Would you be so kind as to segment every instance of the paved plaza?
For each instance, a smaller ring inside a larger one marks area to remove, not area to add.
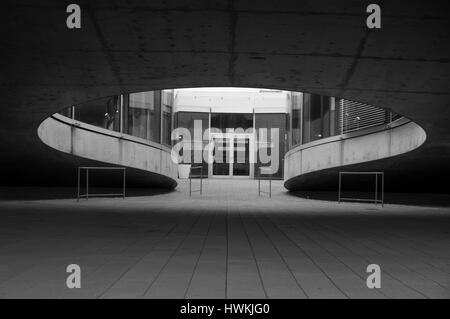
[[[272,198],[258,197],[256,180],[204,180],[203,196],[196,192],[190,199],[188,183],[183,180],[174,192],[145,197],[113,198],[96,198],[78,202],[74,199],[31,201],[0,201],[0,298],[293,298],[450,298],[450,209],[388,205],[384,207],[367,204],[343,203],[309,200],[290,195],[284,189],[281,181],[274,181]],[[77,263],[81,268],[81,289],[68,289],[66,285],[66,266]],[[377,263],[381,268],[381,289],[368,289],[366,285],[366,266]]]

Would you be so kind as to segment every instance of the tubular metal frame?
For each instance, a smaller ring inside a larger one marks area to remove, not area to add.
[[[373,203],[376,205],[380,202],[383,208],[384,206],[384,172],[339,172],[339,181],[338,200],[339,204],[343,201],[349,201],[368,202]],[[342,180],[344,175],[374,175],[375,177],[375,197],[376,198],[372,199],[346,198],[341,196],[342,192]],[[378,184],[379,175],[381,178],[381,199],[378,199],[378,188],[379,188]]]
[[[78,202],[82,198],[86,198],[87,200],[91,197],[103,197],[122,196],[125,200],[126,194],[126,167],[78,167],[77,199]],[[89,194],[89,170],[123,170],[123,193],[101,194]],[[82,170],[86,170],[86,193],[81,195],[81,174]]]
[[[201,196],[202,195],[203,185],[203,166],[195,166],[190,168],[189,179],[189,194],[190,198],[194,192],[199,192]],[[192,190],[192,170],[196,170],[194,169],[200,169],[200,188],[195,190]]]

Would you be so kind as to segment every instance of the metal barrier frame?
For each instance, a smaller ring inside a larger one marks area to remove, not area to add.
[[[273,173],[271,174],[265,174],[268,176],[269,184],[269,191],[262,191],[261,188],[261,179],[263,170],[267,170],[270,168],[265,167],[261,167],[259,168],[258,185],[258,196],[261,196],[261,194],[268,194],[270,199],[272,196],[272,183]]]
[[[189,179],[189,193],[191,198],[193,192],[199,192],[201,196],[202,195],[203,183],[203,166],[195,166],[190,168]],[[192,170],[196,170],[194,169],[200,169],[200,188],[195,190],[192,190]]]
[[[78,172],[77,195],[77,199],[79,202],[80,198],[85,198],[88,200],[90,196],[91,197],[103,197],[122,196],[125,200],[126,194],[126,168],[124,167],[78,167]],[[123,191],[122,193],[110,194],[89,194],[89,171],[91,170],[122,170],[123,172]],[[81,174],[82,170],[86,170],[86,192],[85,194],[81,194],[80,190]]]
[[[343,201],[353,201],[366,202],[375,203],[376,206],[380,202],[383,208],[384,206],[384,172],[339,172],[339,181],[338,202],[340,203]],[[341,197],[342,189],[342,179],[344,175],[374,175],[375,177],[375,198],[373,199],[367,199],[351,198]],[[379,175],[381,178],[381,199],[378,199],[378,179]]]

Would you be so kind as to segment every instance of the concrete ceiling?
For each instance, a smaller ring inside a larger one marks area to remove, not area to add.
[[[49,184],[63,181],[66,158],[42,145],[37,137],[36,130],[41,121],[59,109],[93,99],[121,93],[155,89],[203,86],[244,86],[296,90],[342,97],[391,109],[414,120],[426,130],[428,137],[426,144],[395,167],[408,167],[408,172],[416,172],[420,185],[446,182],[450,173],[450,33],[450,7],[447,1],[375,1],[382,6],[382,30],[368,30],[365,24],[366,16],[365,10],[370,1],[351,0],[335,1],[254,0],[152,1],[133,0],[123,1],[78,1],[82,9],[82,30],[69,30],[66,26],[66,7],[71,1],[51,0],[31,1],[1,1],[0,26],[0,71],[0,109],[0,164],[3,169],[2,182],[36,183],[43,180]]]

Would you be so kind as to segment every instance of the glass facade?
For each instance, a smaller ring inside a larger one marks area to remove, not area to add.
[[[272,128],[279,129],[278,151],[280,155],[279,162],[279,170],[272,176],[277,177],[283,177],[283,161],[286,151],[300,145],[339,135],[398,120],[402,117],[384,109],[378,108],[367,104],[331,97],[299,92],[291,92],[287,101],[290,105],[287,114],[283,113],[220,113],[198,112],[178,112],[174,115],[174,90],[158,90],[120,95],[88,102],[78,106],[62,110],[60,114],[78,121],[113,131],[127,134],[170,147],[177,141],[172,141],[171,137],[173,128],[187,128],[191,134],[191,164],[200,162],[195,156],[194,145],[201,146],[205,149],[209,142],[204,136],[205,131],[210,127],[222,132],[229,130],[242,129],[241,133],[250,129],[255,128],[258,142],[258,149],[262,147],[265,151],[263,156],[270,156],[275,149],[270,134]],[[222,143],[231,143],[235,160],[238,155],[237,150],[245,150],[243,163],[237,162],[228,169],[233,169],[233,176],[246,176],[250,173],[247,164],[251,151],[250,140],[222,141]],[[258,152],[252,172],[256,177],[260,167],[265,166]],[[200,121],[202,128],[202,136],[194,136],[194,129],[195,121]],[[267,129],[267,138],[261,146],[260,128]],[[208,175],[208,162],[202,157],[202,162],[204,175]]]
[[[127,134],[167,146],[171,146],[171,140],[173,108],[173,90],[164,90],[162,91],[152,91],[128,94],[106,98],[88,102],[78,106],[69,108],[59,112],[60,114],[78,121],[113,131]]]
[[[120,132],[120,123],[121,119],[120,108],[120,96],[116,96],[111,98],[106,102],[106,108],[107,110],[105,116],[105,125],[106,129],[118,132]]]
[[[228,113],[211,113],[211,127],[216,128],[224,132],[228,129],[235,129],[239,128],[244,130],[244,131],[253,127],[253,114]]]
[[[332,121],[331,110],[331,98],[323,96],[308,94],[303,94],[303,136],[302,140],[303,144],[331,136],[331,125]]]
[[[292,92],[291,101],[292,105],[290,114],[291,122],[291,141],[292,145],[297,145],[301,144],[302,115],[303,97],[303,93],[296,92]]]
[[[209,128],[209,118],[211,115],[211,128],[216,129],[220,132],[224,133],[228,130],[242,129],[237,133],[251,133],[253,128],[256,128],[256,135],[260,134],[259,129],[266,129],[266,136],[258,136],[258,147],[265,148],[264,154],[266,154],[270,157],[275,154],[273,152],[278,151],[277,162],[278,168],[272,177],[279,178],[283,178],[283,160],[286,149],[286,127],[287,117],[285,113],[256,114],[244,113],[240,114],[232,113],[182,112],[176,112],[175,117],[176,127],[188,129],[191,135],[191,163],[187,164],[197,163],[194,160],[194,121],[200,121],[202,126],[202,144],[204,149],[209,142],[208,137],[204,135],[205,131]],[[250,164],[251,140],[247,137],[212,137],[213,149],[213,154],[215,161],[212,165],[211,176],[250,176]],[[267,167],[272,165],[272,163],[265,163],[258,154],[256,162],[252,164],[254,168],[252,169],[256,177],[260,167]],[[215,149],[227,150],[231,149],[234,153],[232,166],[229,164],[231,156],[230,152],[224,151],[220,153],[221,158],[216,158]],[[278,140],[272,142],[271,129],[278,129]],[[208,172],[208,164],[203,158],[203,170],[205,177]]]
[[[160,127],[161,123],[161,91],[151,91],[149,92],[144,92],[129,94],[128,97],[128,107],[125,113],[126,114],[128,130],[126,132],[130,135],[153,141],[160,141],[160,135],[161,131]]]
[[[196,138],[194,135],[194,129],[195,121],[200,121],[202,128],[202,136],[197,137],[201,140],[201,144],[204,149],[209,142],[203,138],[205,132],[209,127],[209,113],[199,112],[177,112],[175,115],[175,128],[185,128],[189,131],[191,136],[190,147],[191,150],[190,163],[184,163],[187,164],[191,164],[195,162],[194,147],[194,139]],[[208,164],[202,156],[203,175],[207,176],[208,172]],[[197,167],[200,164],[196,164]],[[184,155],[183,153],[179,155]]]
[[[233,141],[233,166],[232,164],[233,170],[233,176],[250,176],[250,138],[234,138]]]
[[[104,98],[98,100],[87,102],[80,106],[74,108],[74,119],[81,122],[108,129],[114,128],[114,123],[118,121],[114,120],[117,116],[117,109],[114,105],[114,100],[110,98]]]
[[[389,111],[366,104],[337,98],[306,93],[295,92],[291,92],[291,104],[289,112],[289,122],[287,126],[289,130],[288,137],[289,145],[289,149],[325,138],[339,135],[378,125],[382,125],[397,120],[401,117]]]
[[[284,167],[283,163],[284,157],[286,150],[285,144],[286,134],[286,114],[277,114],[271,113],[269,114],[255,114],[255,125],[256,131],[258,135],[258,140],[260,144],[259,149],[263,148],[267,148],[264,154],[272,155],[272,152],[278,151],[278,168],[277,172],[273,174],[273,177],[283,178],[283,171]],[[259,151],[257,160],[255,166],[255,171],[258,176],[259,168],[268,166],[273,163],[267,164],[263,164],[263,161],[261,159],[261,153]],[[272,140],[271,131],[273,129],[278,129],[278,140],[276,141]],[[263,137],[259,136],[261,132],[260,133],[260,129],[267,129],[267,136]],[[275,143],[278,143],[278,149],[275,147]]]
[[[230,150],[232,141],[228,138],[213,138],[213,144],[214,149],[213,150],[214,162],[212,165],[212,176],[230,176],[230,164],[231,156],[230,152],[226,150]],[[218,149],[225,150],[220,152],[216,153],[216,150],[220,150]]]
[[[162,106],[161,110],[162,140],[162,144],[169,146],[171,145],[171,135],[172,131],[174,98],[174,90],[164,90],[161,97],[162,101],[161,106]]]

